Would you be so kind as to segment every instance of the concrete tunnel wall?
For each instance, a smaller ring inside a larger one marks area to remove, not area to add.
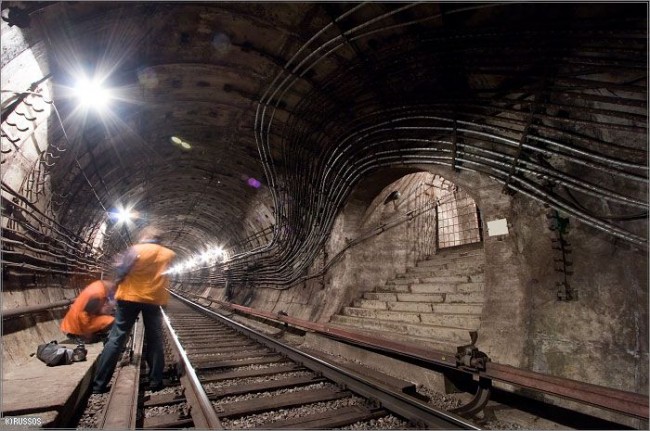
[[[477,346],[495,362],[614,388],[648,394],[648,260],[645,252],[615,240],[602,233],[571,218],[564,237],[570,246],[571,274],[567,277],[576,298],[569,301],[558,301],[558,284],[564,276],[556,270],[557,250],[553,248],[554,231],[549,228],[550,208],[521,196],[504,194],[502,185],[478,174],[456,173],[441,169],[429,169],[458,185],[474,198],[481,212],[484,233],[485,269],[485,298]],[[415,264],[412,239],[418,235],[415,223],[404,223],[352,248],[322,276],[281,291],[266,289],[257,290],[248,306],[274,312],[283,311],[295,317],[324,323],[364,292],[381,285],[396,274]],[[326,247],[330,259],[346,245],[346,239],[355,238],[363,231],[362,221],[369,218],[382,219],[390,209],[383,205],[373,206],[373,197],[360,198],[354,192],[337,219]],[[508,221],[509,234],[489,237],[485,222],[502,218]],[[377,196],[383,199],[391,190],[400,190],[404,196],[410,192],[403,182],[388,183]],[[601,416],[603,412],[575,404],[574,408]],[[208,291],[211,296],[219,298],[223,289],[216,286]],[[412,380],[431,383],[431,377],[411,375]],[[324,264],[317,260],[309,272],[316,273]],[[387,363],[384,372],[398,372]],[[605,413],[604,417],[615,420],[616,416]],[[564,406],[568,402],[556,400],[552,401]]]

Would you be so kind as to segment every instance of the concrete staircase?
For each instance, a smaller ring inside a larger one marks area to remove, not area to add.
[[[485,263],[485,257],[482,243],[478,243],[445,250],[427,260],[420,261],[413,267],[371,292],[366,292],[350,306],[343,308],[339,314],[332,317],[329,323],[352,328],[396,341],[412,342],[420,346],[450,352],[456,352],[456,346],[470,343],[469,330],[479,330],[484,298],[483,272]]]

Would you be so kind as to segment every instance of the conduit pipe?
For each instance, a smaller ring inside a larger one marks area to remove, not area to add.
[[[51,251],[46,250],[45,248],[35,249],[36,250],[42,250],[43,253],[50,253],[59,252],[64,254],[78,263],[94,266],[101,265],[100,262],[87,259],[70,251],[78,251],[76,248],[56,238],[50,237],[42,233],[29,225],[31,229],[25,229],[28,231],[40,236],[49,238],[56,242],[64,244],[65,248],[51,244]],[[38,241],[32,238],[26,237],[23,233],[7,227],[3,227],[3,232],[11,233],[12,235],[21,239],[22,241],[18,241],[19,243],[24,245],[24,247],[29,248],[28,243],[36,244],[42,247],[47,247],[49,244]],[[7,237],[6,235],[2,235],[1,238],[8,243],[15,242]],[[12,221],[18,222],[13,216],[5,218]]]
[[[91,271],[84,272],[68,271],[63,271],[50,268],[42,267],[26,263],[19,263],[3,260],[1,260],[0,263],[8,267],[13,267],[24,268],[36,271],[56,274],[73,275],[79,275],[88,276],[93,273],[98,274],[102,271],[93,272]]]
[[[48,228],[65,238],[69,239],[73,244],[84,245],[90,250],[94,249],[91,244],[77,236],[76,240],[69,235],[76,236],[76,235],[60,224],[56,221],[40,211],[39,209],[32,204],[3,181],[1,183],[2,188],[4,189],[12,195],[22,201],[34,212],[38,214],[45,219],[51,222],[48,226]],[[38,218],[28,211],[25,213],[31,216],[39,222],[39,224],[42,223]],[[60,231],[56,228],[56,226],[60,227],[64,231],[68,231],[67,234]],[[21,208],[19,209],[23,210],[25,209]]]
[[[278,181],[276,167],[271,156],[270,141],[276,110],[270,105],[277,104],[304,73],[342,46],[340,36],[323,42],[293,68],[292,77],[286,76],[281,83],[282,73],[278,75],[265,94],[272,96],[261,100],[256,113],[255,126],[256,139],[266,172],[273,186],[273,199],[278,212],[278,222],[274,229],[274,236],[268,246],[254,250],[241,257],[248,259],[257,258],[257,263],[274,264],[275,271],[259,270],[259,276],[266,279],[262,273],[294,276],[305,268],[325,239],[337,211],[362,172],[386,166],[426,163],[448,165],[446,157],[414,154],[421,148],[411,148],[375,152],[366,156],[374,134],[392,133],[400,129],[405,135],[436,130],[428,125],[410,125],[405,122],[424,121],[412,115],[400,125],[395,119],[385,120],[386,130],[378,132],[375,128],[366,128],[371,133],[364,136],[358,130],[341,139],[334,140],[338,145],[327,145],[321,139],[323,135],[318,135],[316,145],[325,149],[325,156],[316,161],[310,159],[307,151],[301,149],[284,160],[293,162],[301,171],[291,171],[287,177],[286,190],[282,196],[274,189]],[[578,149],[575,158],[573,148],[555,141],[551,144],[541,141],[541,144],[554,146],[554,151],[531,145],[528,149],[550,156],[557,157],[595,169],[638,181],[647,182],[647,176],[640,176],[618,169],[610,169],[609,162],[621,168],[648,170],[646,166],[620,160],[584,149]],[[599,193],[612,201],[647,207],[647,203],[604,189],[600,190],[596,184],[582,184],[561,173],[553,178],[552,171],[527,163],[524,169],[516,169],[516,173],[528,173],[540,178],[563,182],[566,187],[578,190],[584,185],[583,193]],[[471,145],[467,144],[465,156],[476,168],[462,169],[485,173],[498,178],[502,173],[494,164],[503,165],[499,158],[507,160],[508,155],[489,157],[470,154]],[[466,129],[460,132],[467,137],[484,137],[490,146],[496,141],[517,148],[519,142],[498,134],[505,130],[491,126],[492,133],[483,132],[487,126],[466,122],[479,130]],[[555,205],[564,205],[580,216],[584,216],[579,209],[573,208],[570,203],[556,201],[560,198],[544,192],[541,185],[532,183],[527,179],[519,177],[518,182],[540,201],[545,202],[550,198],[556,199]],[[286,142],[305,142],[303,128],[286,128],[287,132],[300,132],[284,138],[283,155],[287,155]],[[382,29],[361,33],[367,22],[347,31],[344,36],[362,38]],[[580,80],[581,85],[604,85],[608,88],[629,88],[625,85],[585,80]],[[570,131],[560,131],[553,129],[554,134],[570,135],[578,141],[603,145],[609,144],[572,135]],[[597,219],[589,219],[588,223],[600,223],[601,228],[618,230],[619,234],[625,236],[626,232]],[[382,160],[365,164],[354,160],[355,156]],[[284,223],[299,230],[290,234],[279,226]],[[612,127],[636,132],[642,129],[613,124]],[[514,110],[502,107],[488,106],[484,108],[503,112]],[[290,195],[298,201],[285,207],[283,201]],[[495,121],[517,123],[514,119],[491,117]],[[451,128],[437,127],[438,131],[449,133]],[[411,23],[401,23],[384,29],[406,26]],[[402,143],[402,139],[391,135],[389,139]],[[345,147],[345,141],[352,137],[356,138]],[[371,22],[379,22],[386,16],[382,15]],[[308,206],[310,211],[302,210],[298,205]],[[518,130],[507,130],[515,137]],[[321,121],[323,129],[327,128],[326,121]],[[484,151],[476,144],[477,152]],[[318,175],[318,166],[324,167]],[[580,157],[587,157],[589,161],[583,161]],[[437,150],[425,149],[425,153]],[[541,140],[551,141],[544,136]],[[308,47],[303,45],[301,52]],[[307,141],[313,142],[309,135]]]
[[[622,236],[626,239],[630,240],[634,242],[639,243],[638,238],[633,236],[629,236],[629,232],[621,231],[617,232],[616,230],[608,229],[602,226],[596,226],[600,229],[606,231],[609,233],[615,232],[617,236]],[[420,163],[430,163],[430,161],[427,161],[427,158],[422,158],[421,160],[410,158],[411,159],[406,159],[402,157],[393,157],[392,160],[395,161],[395,160],[404,163],[406,162],[415,164]],[[284,259],[284,265],[272,272],[278,275],[286,273],[285,269],[290,265],[290,262],[287,262],[288,259]],[[372,169],[377,166],[371,166],[377,163],[378,160],[371,160],[367,165],[365,170],[368,169]],[[545,200],[535,195],[529,193],[525,193],[528,195],[542,202],[545,202]],[[273,281],[268,279],[262,274],[260,274],[259,280],[264,282],[269,281]],[[384,158],[383,160],[379,160],[379,163],[390,160],[391,159]],[[557,208],[561,210],[566,210],[566,208]],[[386,165],[390,165],[392,163],[386,163]],[[557,202],[554,206],[557,207]],[[443,163],[436,163],[439,164],[445,164]],[[521,181],[518,178],[517,181]],[[589,223],[593,225],[593,222]],[[475,169],[469,169],[472,170],[477,170]],[[430,148],[426,150],[431,150]],[[285,284],[284,282],[280,284]]]
[[[2,316],[3,320],[21,316],[33,314],[38,313],[45,311],[49,311],[53,309],[67,306],[73,303],[75,300],[62,300],[56,302],[45,304],[29,306],[14,308],[6,310],[2,310]]]

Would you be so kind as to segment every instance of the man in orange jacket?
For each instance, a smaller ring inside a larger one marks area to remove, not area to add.
[[[107,280],[97,280],[85,287],[74,301],[61,323],[60,328],[67,336],[79,342],[89,343],[97,341],[107,334],[114,321],[114,317],[112,316],[113,304],[109,298],[113,296],[115,288],[115,284],[111,281]]]
[[[93,393],[104,393],[108,391],[108,386],[120,356],[123,347],[139,313],[142,312],[147,346],[147,363],[149,367],[149,390],[158,390],[163,387],[164,349],[162,334],[162,315],[160,307],[167,304],[169,295],[167,291],[168,279],[164,274],[175,255],[173,251],[159,244],[161,232],[151,227],[146,227],[140,233],[138,243],[132,246],[123,257],[117,268],[117,281],[118,287],[116,295],[117,304],[115,321],[101,355],[93,385]]]

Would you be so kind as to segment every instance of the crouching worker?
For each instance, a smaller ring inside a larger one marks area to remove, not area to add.
[[[115,291],[115,285],[112,281],[104,280],[97,280],[84,288],[73,303],[61,323],[60,328],[69,338],[74,340],[78,343],[93,343],[105,339],[115,320],[113,316],[114,307],[114,303],[111,299]]]

